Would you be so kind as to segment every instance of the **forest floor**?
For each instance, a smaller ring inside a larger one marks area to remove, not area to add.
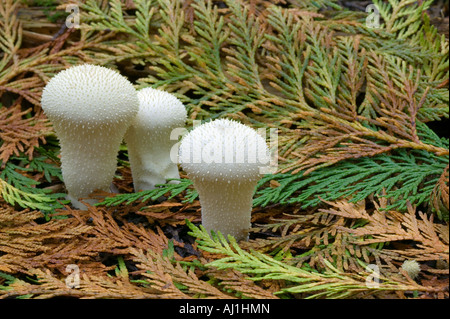
[[[437,0],[424,10],[425,1],[398,0],[398,6],[384,8],[385,29],[375,31],[364,24],[365,8],[373,1],[319,0],[315,1],[277,0],[222,1],[176,0],[130,1],[81,1],[82,29],[67,29],[67,1],[5,0],[0,5],[0,298],[153,298],[157,299],[208,298],[300,299],[305,298],[409,299],[449,299],[449,258],[448,74],[449,1]],[[261,179],[256,189],[249,240],[237,242],[201,230],[201,203],[190,179],[180,168],[180,184],[162,184],[158,189],[135,193],[126,144],[120,147],[116,174],[113,181],[115,193],[96,192],[92,196],[101,202],[84,210],[74,208],[65,198],[58,139],[39,102],[44,87],[55,74],[73,65],[85,63],[98,64],[118,71],[140,89],[151,85],[175,94],[187,107],[189,115],[187,127],[195,120],[205,121],[220,117],[232,118],[255,128],[277,128],[280,170]]]

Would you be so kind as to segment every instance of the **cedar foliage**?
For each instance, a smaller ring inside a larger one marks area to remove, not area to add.
[[[449,191],[448,138],[438,136],[429,123],[448,119],[448,41],[431,23],[427,12],[433,1],[390,0],[374,2],[380,13],[380,29],[367,27],[365,13],[348,10],[334,0],[308,1],[287,0],[217,1],[188,0],[80,1],[81,29],[65,29],[63,20],[30,2],[4,0],[0,6],[0,298],[50,298],[60,296],[90,298],[448,298]],[[226,116],[256,128],[275,128],[278,133],[278,172],[264,176],[257,186],[249,242],[228,241],[220,234],[207,234],[200,226],[200,205],[191,181],[182,175],[179,184],[165,184],[154,190],[134,194],[126,149],[122,147],[114,183],[121,194],[95,194],[105,199],[84,211],[72,209],[65,200],[56,137],[40,106],[41,91],[50,78],[67,67],[83,63],[91,63],[117,69],[141,88],[149,86],[165,89],[180,98],[188,109],[190,124]],[[405,260],[417,260],[421,266],[420,276],[413,281],[400,267]],[[66,286],[67,265],[77,265],[81,271],[79,288]],[[367,279],[374,275],[372,265],[380,271],[380,286],[367,285]],[[53,1],[53,8],[64,12],[67,2]]]

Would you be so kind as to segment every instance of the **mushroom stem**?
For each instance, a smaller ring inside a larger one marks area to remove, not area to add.
[[[154,189],[157,184],[165,184],[167,179],[174,178],[179,178],[179,173],[177,165],[170,160],[169,155],[173,146],[170,142],[169,135],[165,136],[159,136],[156,134],[147,138],[143,138],[139,131],[134,128],[129,130],[126,135],[131,171],[132,171],[133,181],[135,191]],[[141,141],[138,143],[129,143],[130,140]]]
[[[170,154],[172,149],[177,141],[171,139],[171,131],[180,127],[184,127],[187,115],[185,107],[175,96],[167,92],[149,87],[138,91],[137,95],[139,100],[139,111],[132,124],[127,131],[124,138],[127,145],[134,186],[135,191],[154,189],[157,184],[162,184],[166,183],[167,179],[176,178],[180,178],[177,163],[172,161]]]
[[[194,178],[193,182],[199,194],[202,210],[202,224],[209,233],[212,230],[216,232],[220,231],[224,236],[231,235],[238,241],[243,240],[248,240],[248,231],[251,226],[251,220],[252,200],[257,181],[248,181],[244,182],[232,181],[229,183],[225,180],[215,182],[206,184],[196,182]]]
[[[117,166],[117,157],[124,130],[120,130],[114,129],[115,132],[106,126],[85,126],[84,130],[73,131],[64,129],[57,124],[54,124],[55,131],[57,131],[61,149],[61,164],[63,180],[68,191],[67,199],[71,200],[73,206],[80,209],[85,209],[85,206],[78,199],[88,197],[93,191],[98,190],[109,192],[111,183],[113,179]],[[86,203],[93,204],[98,201],[94,199],[83,199]],[[80,149],[80,145],[83,145],[83,149]]]

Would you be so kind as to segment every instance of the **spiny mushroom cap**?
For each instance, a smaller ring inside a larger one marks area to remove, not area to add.
[[[185,107],[180,100],[170,93],[148,87],[138,91],[139,107],[139,111],[132,125],[132,127],[149,130],[154,134],[166,133],[172,129],[182,125],[183,127],[187,117],[187,112]]]
[[[257,131],[252,128],[235,121],[226,119],[219,119],[204,124],[197,127],[184,137],[179,148],[179,161],[186,173],[194,180],[225,181],[223,182],[240,181],[247,181],[252,182],[261,179],[260,168],[268,165],[269,159],[269,151],[264,138],[257,133]]]
[[[106,124],[122,124],[128,126],[130,121],[136,116],[139,104],[136,91],[130,82],[116,71],[103,67],[94,65],[84,64],[85,65],[74,66],[62,71],[52,78],[44,88],[41,102],[43,110],[52,122],[65,123],[69,124],[74,123],[88,126],[92,125],[96,126]]]

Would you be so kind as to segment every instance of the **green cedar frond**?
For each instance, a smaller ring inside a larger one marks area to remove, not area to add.
[[[378,285],[367,285],[367,279],[370,275],[370,272],[351,273],[351,274],[340,271],[327,260],[322,260],[326,267],[326,271],[322,273],[288,265],[265,254],[253,250],[249,252],[241,249],[232,236],[228,236],[228,240],[220,233],[208,233],[200,224],[199,228],[187,220],[187,224],[191,231],[190,235],[197,238],[199,248],[213,254],[217,254],[226,256],[211,262],[205,266],[220,269],[233,269],[249,275],[249,279],[256,281],[269,280],[282,281],[286,282],[288,287],[280,290],[275,294],[284,294],[288,293],[301,294],[309,299],[322,297],[331,298],[351,298],[365,292],[373,293],[387,291],[404,291],[411,290],[426,291],[433,288],[421,286],[412,282],[408,282],[380,277],[382,284]]]
[[[433,2],[433,0],[429,0],[418,2],[414,0],[390,0],[387,2],[379,0],[375,0],[374,3],[377,7],[381,16],[385,22],[381,27],[392,34],[396,34],[396,37],[400,39],[408,38],[417,32],[420,27],[422,12],[428,9]]]
[[[306,0],[308,1],[300,0],[289,0],[288,2],[292,5],[296,7],[303,8],[308,10],[315,11],[328,7],[330,7],[337,10],[339,10],[342,8],[336,3],[339,1],[333,0]]]
[[[47,157],[43,156],[36,156],[31,160],[26,156],[23,155],[19,157],[14,156],[10,158],[8,162],[4,165],[4,169],[0,173],[0,196],[7,202],[12,205],[18,205],[23,208],[38,209],[47,213],[53,211],[57,208],[63,208],[62,204],[67,202],[64,198],[65,194],[53,193],[50,189],[40,188],[41,182],[26,175],[37,173],[43,173],[47,182],[52,182],[52,178],[55,177],[61,181],[62,177],[61,169],[48,162]]]
[[[22,42],[22,30],[20,27],[20,23],[15,13],[19,4],[18,2],[10,0],[6,0],[4,5],[0,5],[0,16],[5,18],[0,20],[0,50],[5,53],[0,61],[0,72],[8,65],[13,58],[17,51],[20,47]]]
[[[443,172],[448,164],[448,157],[441,157],[422,151],[407,152],[406,150],[400,150],[390,155],[384,154],[369,158],[363,158],[356,160],[343,161],[337,164],[314,171],[307,175],[300,173],[295,175],[287,174],[282,174],[264,177],[259,183],[259,189],[254,200],[254,206],[265,206],[271,203],[280,203],[284,204],[301,203],[303,208],[316,206],[323,200],[331,201],[343,198],[349,198],[351,202],[357,202],[371,195],[379,195],[389,199],[393,202],[387,209],[405,210],[408,201],[415,205],[426,204],[430,200],[434,188]],[[275,188],[262,188],[262,185],[271,180],[276,181],[281,185]]]
[[[158,184],[155,189],[143,191],[127,194],[122,194],[116,195],[112,197],[107,197],[101,202],[94,205],[97,206],[117,206],[123,203],[127,205],[137,201],[141,202],[145,202],[149,200],[153,201],[169,193],[171,194],[168,199],[170,199],[180,194],[187,189],[192,185],[192,181],[188,179],[169,179],[172,180],[177,181],[180,183],[172,184]],[[192,202],[198,195],[196,191],[189,193],[188,192],[186,201]]]
[[[26,168],[21,168],[22,170],[38,172],[44,173],[44,176],[47,182],[51,182],[53,177],[58,178],[61,182],[63,179],[61,169],[62,168],[58,167],[51,163],[49,163],[46,156],[41,156],[39,157],[35,157],[30,161],[27,159],[22,159],[23,163],[28,167]]]
[[[14,164],[10,161],[8,161],[5,166],[3,170],[0,174],[0,178],[8,181],[8,183],[15,187],[20,188],[27,188],[37,190],[33,187],[40,183],[35,180],[27,177],[17,172],[16,169],[27,170]],[[14,158],[10,158],[10,160],[12,159]],[[33,192],[33,190],[30,191]]]
[[[57,208],[61,208],[64,206],[60,203],[66,202],[59,199],[65,194],[51,194],[49,190],[42,189],[38,192],[32,188],[26,188],[20,189],[9,184],[4,180],[0,177],[0,195],[5,201],[11,205],[18,205],[23,208],[27,208],[40,210],[44,212],[48,212],[52,211]]]
[[[31,192],[39,192],[40,190],[34,187],[41,183],[20,173],[17,171],[28,172],[35,172],[44,173],[44,176],[47,182],[52,182],[52,177],[56,177],[62,182],[62,177],[61,168],[47,162],[47,158],[44,156],[34,157],[31,161],[26,157],[17,157],[13,156],[9,160],[5,165],[4,170],[0,174],[0,178],[7,180],[9,184],[19,188],[29,188]],[[13,164],[16,162],[20,164]]]

